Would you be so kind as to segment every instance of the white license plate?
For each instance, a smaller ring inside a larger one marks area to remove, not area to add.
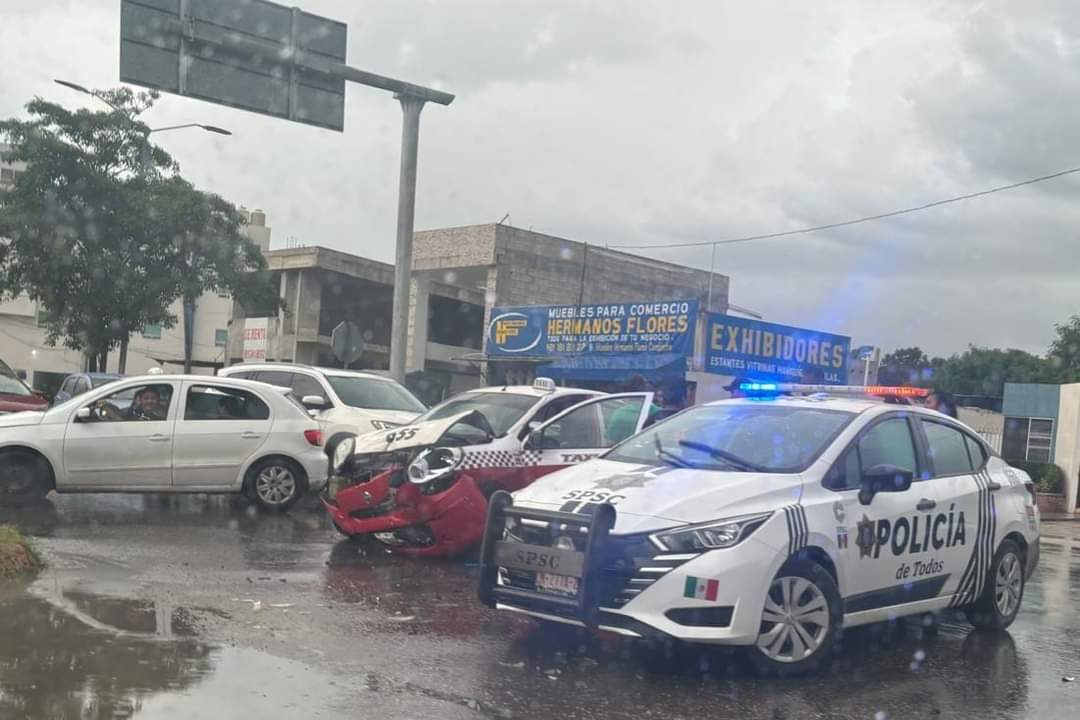
[[[536,589],[541,592],[545,592],[565,596],[576,596],[578,592],[578,578],[574,577],[544,573],[537,573],[535,581]]]

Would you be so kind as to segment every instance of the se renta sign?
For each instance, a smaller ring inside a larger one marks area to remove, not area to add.
[[[850,338],[823,332],[718,314],[710,314],[705,339],[705,370],[712,373],[757,379],[799,382],[806,370],[816,373],[822,383],[847,384],[847,365],[850,352]]]
[[[583,305],[498,307],[493,308],[487,334],[487,354],[506,357],[554,357],[587,354],[671,353],[688,356],[692,353],[698,307],[697,300],[678,300],[674,301]]]

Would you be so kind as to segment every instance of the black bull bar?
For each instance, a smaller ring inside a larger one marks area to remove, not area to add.
[[[478,594],[482,603],[493,608],[500,602],[517,607],[544,612],[578,620],[588,627],[597,628],[599,617],[599,579],[604,547],[615,523],[616,511],[611,504],[600,504],[588,515],[538,509],[514,507],[512,497],[508,492],[500,491],[490,497],[481,553]],[[547,523],[553,535],[570,534],[575,537],[586,536],[584,550],[557,549],[503,540],[507,518]],[[577,598],[568,597],[499,584],[499,567],[507,567],[534,572],[547,572],[577,578]],[[557,565],[530,564],[556,561]]]

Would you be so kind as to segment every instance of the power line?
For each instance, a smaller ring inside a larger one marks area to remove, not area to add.
[[[717,240],[676,243],[670,243],[659,245],[612,245],[611,248],[628,249],[651,249],[674,248],[732,244],[804,234],[859,224],[898,216],[996,193],[1055,179],[1068,175],[1080,172],[1080,167],[1075,167],[1066,170],[984,190],[889,212],[862,217],[856,219],[787,231]]]

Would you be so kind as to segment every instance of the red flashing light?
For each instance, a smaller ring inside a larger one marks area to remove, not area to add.
[[[908,386],[866,386],[864,391],[868,394],[878,396],[913,397],[926,397],[930,394],[928,389]]]

